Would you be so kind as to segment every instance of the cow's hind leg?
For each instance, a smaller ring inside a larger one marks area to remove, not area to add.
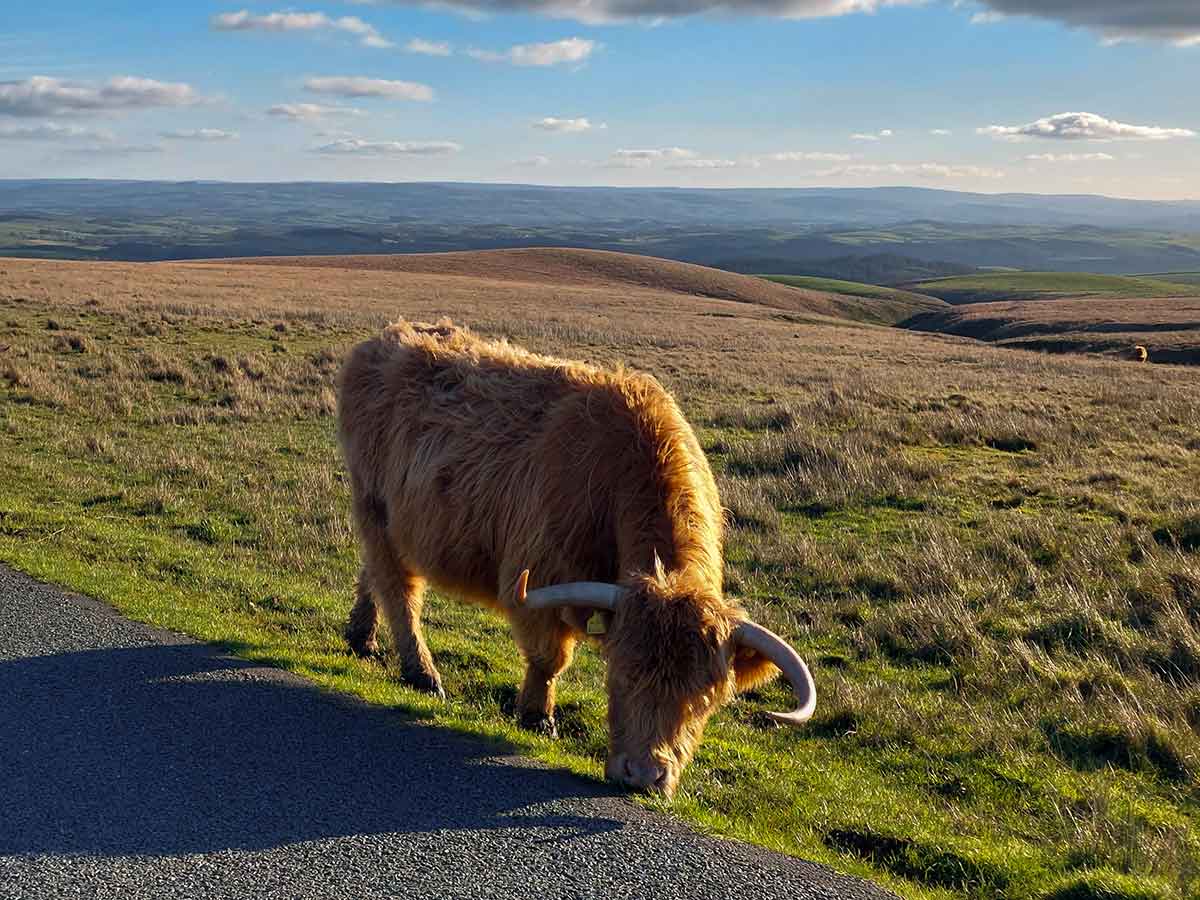
[[[403,679],[414,688],[445,697],[441,679],[424,639],[420,622],[425,584],[424,580],[404,564],[393,551],[382,523],[369,516],[361,516],[359,521],[366,579],[374,598],[387,620]],[[356,609],[363,602],[361,593]]]
[[[377,637],[378,607],[374,600],[366,569],[364,566],[357,580],[355,603],[351,611],[348,622],[344,630],[344,636],[352,652],[361,657],[373,656],[378,650]]]
[[[521,727],[553,736],[557,734],[554,716],[555,704],[555,682],[558,675],[570,665],[574,653],[575,636],[555,611],[514,610],[510,615],[514,636],[527,664],[524,680],[517,700],[517,715]]]

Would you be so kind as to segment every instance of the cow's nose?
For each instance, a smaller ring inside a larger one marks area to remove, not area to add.
[[[622,781],[628,786],[638,790],[656,791],[661,792],[665,790],[669,774],[668,768],[662,763],[650,757],[642,759],[632,759],[627,757],[624,762],[622,773]]]

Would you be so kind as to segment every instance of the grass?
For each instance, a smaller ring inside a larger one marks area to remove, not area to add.
[[[1068,297],[1155,298],[1168,297],[1195,297],[1196,289],[1188,285],[1155,278],[1058,272],[1006,272],[1002,273],[950,277],[921,282],[906,286],[912,290],[931,295],[955,304],[1007,300],[1038,299],[1056,299]]]
[[[763,275],[767,280],[797,288],[843,295],[878,301],[865,307],[869,314],[861,318],[881,324],[893,324],[920,312],[942,309],[945,303],[936,298],[894,288],[824,277],[787,275]]]
[[[504,623],[487,613],[435,595],[427,607],[428,634],[451,699],[442,705],[402,687],[387,668],[346,655],[338,632],[350,605],[357,559],[333,434],[333,381],[343,351],[397,313],[428,320],[442,313],[539,350],[652,370],[680,397],[717,472],[729,517],[727,589],[803,650],[819,683],[818,716],[803,732],[774,729],[762,712],[788,701],[777,683],[719,713],[669,810],[700,827],[867,875],[910,898],[1188,898],[1200,890],[1200,537],[1200,370],[1028,354],[892,329],[796,321],[766,307],[665,293],[323,268],[45,263],[0,260],[0,453],[0,558],[34,575],[103,598],[128,615],[179,630],[441,726],[475,733],[589,777],[599,777],[606,743],[602,661],[586,650],[565,678],[557,743],[518,732],[507,717],[521,668]]]
[[[1128,299],[1096,298],[965,303],[915,315],[901,323],[903,327],[973,338],[1003,346],[1059,353],[1065,352],[1103,354],[1129,360],[1134,347],[1141,345],[1148,349],[1150,362],[1200,365],[1200,296],[1183,297]],[[1200,295],[1200,287],[1192,292]]]
[[[1180,284],[1195,286],[1200,286],[1200,272],[1171,272],[1167,273],[1159,273],[1143,276],[1157,280]]]

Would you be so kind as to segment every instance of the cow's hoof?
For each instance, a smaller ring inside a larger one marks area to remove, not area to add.
[[[525,730],[551,738],[557,738],[558,734],[554,717],[540,713],[522,715],[519,720],[520,727]]]
[[[404,670],[402,674],[403,680],[410,686],[416,690],[436,696],[441,699],[447,699],[440,677],[436,672],[432,674],[419,670]]]
[[[373,640],[367,641],[356,641],[347,635],[347,645],[350,653],[357,657],[365,659],[372,658],[379,658],[381,655],[377,642]]]
[[[379,649],[375,634],[371,632],[366,633],[354,629],[348,625],[342,633],[351,653],[361,658],[375,657],[379,655]]]

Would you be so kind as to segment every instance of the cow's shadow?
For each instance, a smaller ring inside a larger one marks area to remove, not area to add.
[[[262,677],[262,669],[196,644],[172,644],[66,653],[0,661],[0,855],[25,854],[135,855],[197,853],[229,848],[258,849],[308,840],[362,834],[429,832],[450,829],[554,828],[563,839],[621,828],[614,818],[574,815],[555,802],[571,798],[611,796],[612,791],[561,772],[496,760],[506,749],[441,729],[412,724],[394,712],[333,696],[280,673]]]

